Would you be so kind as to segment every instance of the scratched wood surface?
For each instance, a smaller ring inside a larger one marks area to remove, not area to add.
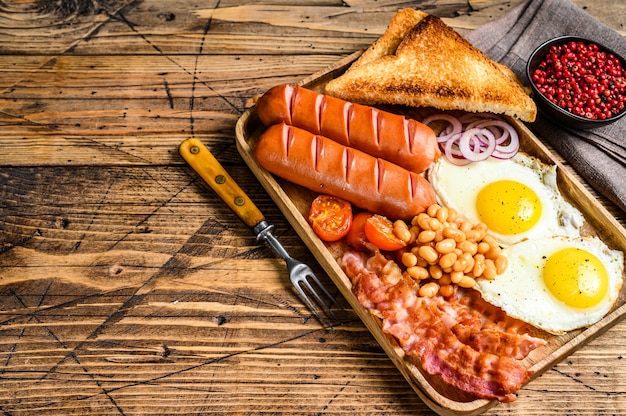
[[[240,158],[235,145],[234,125],[254,96],[279,83],[297,81],[374,42],[398,7],[416,7],[439,16],[462,33],[505,13],[521,1],[439,1],[345,0],[291,1],[79,0],[0,1],[0,306],[0,412],[5,415],[286,414],[431,414],[353,313],[347,312],[348,323],[334,331],[324,331],[290,289],[283,264],[197,179],[177,154],[178,143],[191,136],[203,140],[277,228],[277,235],[293,256],[306,261],[328,282],[306,248]],[[619,324],[551,369],[521,391],[515,403],[489,409],[488,415],[626,415],[626,323]],[[626,12],[623,0],[575,0],[578,5],[624,35]],[[623,225],[626,215],[598,196]]]

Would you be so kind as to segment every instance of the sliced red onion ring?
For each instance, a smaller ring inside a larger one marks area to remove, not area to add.
[[[425,118],[422,121],[423,124],[427,125],[433,121],[437,120],[441,120],[446,121],[451,124],[442,131],[438,137],[438,142],[441,143],[446,141],[453,136],[462,132],[462,125],[458,118],[447,114],[436,114]]]
[[[519,148],[519,136],[517,132],[514,127],[507,123],[502,121],[494,121],[491,125],[499,126],[507,130],[509,137],[509,143],[504,146],[503,142],[499,144],[494,151],[494,153],[500,156],[507,157],[507,155],[512,155],[510,157],[514,156],[518,152]]]
[[[457,117],[447,114],[435,114],[427,117],[422,121],[424,125],[436,120],[446,120],[449,124],[438,136],[438,140],[441,150],[450,162],[457,165],[463,165],[473,162],[485,160],[491,156],[500,159],[512,158],[519,151],[519,135],[513,126],[506,122],[504,118],[496,115],[483,113],[476,114],[472,113],[467,113]]]
[[[448,161],[455,165],[462,166],[471,163],[471,161],[463,156],[459,150],[455,140],[451,139],[442,144],[444,145],[443,150],[444,154]],[[460,137],[458,135],[457,139]]]
[[[459,149],[464,157],[472,162],[475,162],[485,160],[491,156],[496,147],[496,140],[494,135],[487,129],[473,129],[465,131],[459,140]]]

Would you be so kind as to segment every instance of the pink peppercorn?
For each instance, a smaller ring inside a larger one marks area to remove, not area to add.
[[[602,120],[613,117],[624,111],[626,104],[626,72],[618,58],[612,54],[601,50],[597,44],[578,41],[569,41],[561,45],[551,47],[532,75],[532,81],[540,92],[548,99],[560,107],[574,114],[593,120]]]

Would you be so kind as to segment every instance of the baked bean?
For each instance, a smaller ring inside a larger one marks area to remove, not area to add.
[[[508,258],[503,255],[499,255],[494,261],[495,266],[497,275],[501,275],[505,271],[508,266]]]
[[[437,210],[436,214],[436,218],[442,223],[443,223],[447,222],[448,216],[448,211],[449,211],[447,207],[441,207]]]
[[[469,263],[471,262],[473,265],[473,255],[469,252],[467,252],[463,251],[460,257],[463,258]]]
[[[448,208],[448,222],[453,223],[454,223],[457,221],[458,217],[458,213],[455,209],[451,208]]]
[[[459,243],[458,242],[458,247],[464,252],[468,253],[473,256],[478,252],[477,244],[471,241],[467,240],[466,240]]]
[[[451,297],[454,293],[454,287],[451,285],[444,285],[439,287],[439,294],[444,297]]]
[[[482,241],[478,243],[477,248],[478,253],[484,254],[488,252],[490,249],[490,244],[484,241]]]
[[[453,266],[452,267],[454,271],[463,271],[467,269],[470,265],[473,265],[473,258],[467,253],[462,253],[457,259]]]
[[[439,242],[443,240],[444,238],[443,234],[443,230],[444,229],[440,228],[435,231],[435,237],[434,241],[437,242]]]
[[[426,211],[427,215],[431,217],[435,217],[437,214],[437,213],[441,208],[441,206],[437,204],[433,204],[429,206]]]
[[[419,295],[423,297],[434,297],[438,292],[440,288],[439,284],[433,282],[429,282],[422,286],[419,290]]]
[[[486,260],[485,258],[485,267],[482,276],[488,280],[492,280],[495,279],[497,273],[496,272],[496,268],[494,263],[492,259],[487,258]]]
[[[440,253],[441,254],[447,254],[453,252],[453,251],[456,247],[456,243],[453,239],[449,238],[447,238],[438,242],[435,247],[436,251]]]
[[[475,286],[477,284],[476,283],[475,279],[469,276],[465,275],[464,275],[462,279],[458,282],[458,285],[464,288],[471,288]]]
[[[485,256],[490,259],[495,259],[499,256],[501,255],[501,250],[500,246],[496,243],[489,243],[490,247],[488,251],[488,252],[485,253]]]
[[[490,244],[495,244],[496,242],[495,238],[493,236],[486,234],[483,238],[484,241]]]
[[[450,273],[449,272],[450,279],[452,283],[457,283],[457,284],[462,280],[465,275],[462,271],[454,271]]]
[[[413,279],[418,280],[422,280],[426,279],[430,276],[428,271],[426,268],[418,266],[412,266],[414,267],[409,267],[407,268],[407,272]]]
[[[441,268],[446,269],[451,268],[454,264],[456,262],[458,255],[454,252],[449,252],[451,253],[444,254],[439,260],[439,264]]]
[[[442,286],[446,285],[450,285],[452,283],[450,273],[443,273],[440,279],[438,279],[438,283]]]
[[[407,243],[407,250],[403,253],[400,260],[411,277],[417,280],[434,279],[423,287],[437,287],[440,295],[451,296],[455,291],[457,285],[463,287],[473,287],[477,277],[492,279],[503,272],[508,265],[508,259],[502,255],[500,247],[492,236],[487,234],[488,229],[484,223],[474,224],[460,217],[459,213],[454,209],[432,204],[426,211],[414,217],[409,224],[403,221],[395,221],[393,233]],[[433,289],[423,289],[430,295]]]
[[[474,259],[471,253],[467,252],[464,252],[458,257],[463,259],[469,265],[470,263],[473,267]]]
[[[464,273],[470,275],[468,274],[472,273],[475,261],[473,257],[470,256],[468,260],[468,262],[467,266],[463,271]]]
[[[472,224],[466,221],[462,221],[459,225],[458,229],[459,228],[464,233],[466,233],[472,229]]]
[[[434,240],[436,235],[436,232],[431,230],[425,230],[420,232],[417,238],[417,241],[421,243],[428,243]]]
[[[488,228],[486,224],[484,223],[478,223],[474,225],[473,230],[478,231],[481,235],[481,239],[487,234],[488,230]]]
[[[482,236],[480,232],[476,230],[468,230],[465,235],[466,235],[466,238],[468,241],[476,243],[482,239]]]
[[[472,270],[472,275],[475,277],[479,277],[483,274],[485,267],[485,258],[483,254],[476,254],[474,257],[474,266]]]
[[[463,232],[454,226],[450,224],[447,225],[449,226],[444,227],[442,231],[444,237],[446,238],[450,238],[455,239],[456,242],[458,239],[465,238],[460,236],[464,233]]]
[[[428,226],[429,224],[429,229],[433,230],[437,230],[442,228],[441,223],[437,218],[430,218],[429,221]]]
[[[422,267],[427,268],[429,265],[429,263],[418,254],[419,249],[416,248],[415,253],[417,258],[417,262],[416,265]]]
[[[428,269],[431,278],[438,280],[443,276],[443,271],[440,265],[430,265]]]
[[[404,252],[401,257],[402,264],[406,267],[412,267],[416,265],[417,263],[417,256],[411,252]]]
[[[447,226],[449,227],[444,228],[443,233],[445,237],[452,238],[457,243],[459,243],[466,240],[467,238],[466,233],[461,230],[458,228],[451,226]]]
[[[419,256],[420,256],[430,264],[433,264],[438,260],[439,256],[435,249],[433,247],[424,245],[419,247],[418,252]]]
[[[406,243],[411,239],[411,234],[407,225],[404,221],[400,220],[396,220],[398,221],[395,221],[393,227],[393,231],[394,235]]]
[[[421,213],[415,218],[417,223],[413,225],[418,225],[423,230],[430,230],[430,221],[431,217],[429,217],[429,215],[425,213]]]

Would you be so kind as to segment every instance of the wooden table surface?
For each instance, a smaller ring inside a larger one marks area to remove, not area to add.
[[[258,246],[252,233],[197,177],[178,155],[177,147],[186,137],[204,141],[276,227],[278,236],[293,256],[309,262],[328,284],[316,261],[242,160],[235,145],[235,123],[256,95],[279,83],[297,81],[372,43],[382,32],[392,14],[400,7],[416,7],[443,18],[462,34],[505,13],[521,1],[435,1],[349,0],[284,1],[90,0],[11,0],[0,2],[0,324],[0,413],[5,415],[288,414],[352,414],[427,415],[433,413],[423,404],[354,313],[351,322],[333,331],[325,331],[291,290],[284,265],[266,246]],[[559,363],[520,391],[516,402],[487,410],[488,415],[626,415],[626,322],[622,322]],[[595,17],[624,34],[626,10],[624,1],[574,0]],[[624,226],[626,215],[598,196]]]

